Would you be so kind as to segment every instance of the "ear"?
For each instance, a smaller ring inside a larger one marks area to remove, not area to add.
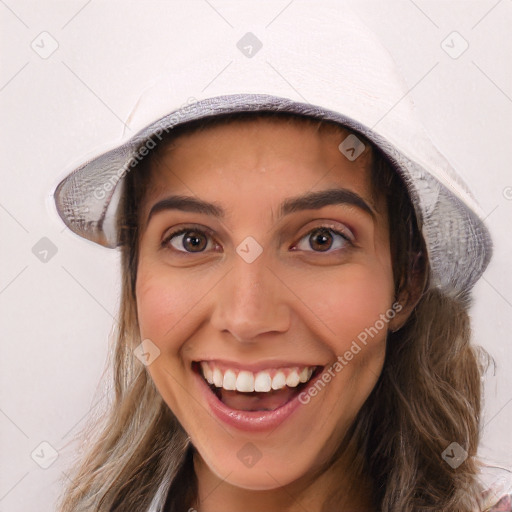
[[[395,316],[389,321],[389,330],[395,332],[402,328],[407,321],[416,306],[420,300],[426,288],[428,275],[427,264],[422,251],[414,255],[410,271],[405,284],[401,286],[398,295],[394,301],[401,306],[394,308],[396,312]]]

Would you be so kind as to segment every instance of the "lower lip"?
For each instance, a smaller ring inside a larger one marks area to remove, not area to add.
[[[273,430],[279,426],[295,412],[303,404],[298,400],[301,393],[307,392],[308,388],[313,385],[317,378],[321,376],[321,371],[316,377],[309,381],[308,386],[303,389],[298,393],[288,402],[282,406],[272,411],[246,411],[233,409],[225,405],[212,391],[202,376],[198,373],[193,371],[194,376],[197,380],[201,392],[212,411],[214,415],[224,423],[239,430],[255,432],[261,432]]]

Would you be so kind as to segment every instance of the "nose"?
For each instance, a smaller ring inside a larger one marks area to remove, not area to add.
[[[214,310],[211,319],[211,324],[218,332],[231,334],[239,343],[253,343],[261,339],[261,335],[268,333],[276,334],[286,332],[290,326],[291,312],[285,297],[291,293],[268,265],[263,255],[251,263],[248,263],[236,255],[234,265],[218,285]]]

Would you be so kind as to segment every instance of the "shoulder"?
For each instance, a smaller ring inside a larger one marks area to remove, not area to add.
[[[478,478],[480,485],[481,493],[480,512],[512,512],[512,468],[489,460],[485,460],[478,458],[479,472]]]
[[[512,494],[507,494],[500,497],[496,503],[489,508],[485,508],[483,512],[512,512]]]

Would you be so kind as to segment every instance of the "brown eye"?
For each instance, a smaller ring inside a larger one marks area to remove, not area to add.
[[[200,230],[188,228],[184,228],[167,236],[163,243],[164,246],[170,245],[179,252],[187,252],[194,253],[203,252],[208,243],[208,235],[204,232]]]
[[[342,232],[335,230],[331,228],[322,226],[314,229],[304,236],[300,241],[305,240],[309,247],[311,248],[316,252],[324,252],[329,251],[337,242],[337,246],[333,249],[343,249],[352,244],[350,238]],[[298,249],[307,251],[307,248],[301,247],[297,245]]]
[[[332,245],[332,236],[328,230],[322,228],[314,231],[309,238],[310,244],[312,248],[317,249],[321,251],[325,251],[329,249]]]

